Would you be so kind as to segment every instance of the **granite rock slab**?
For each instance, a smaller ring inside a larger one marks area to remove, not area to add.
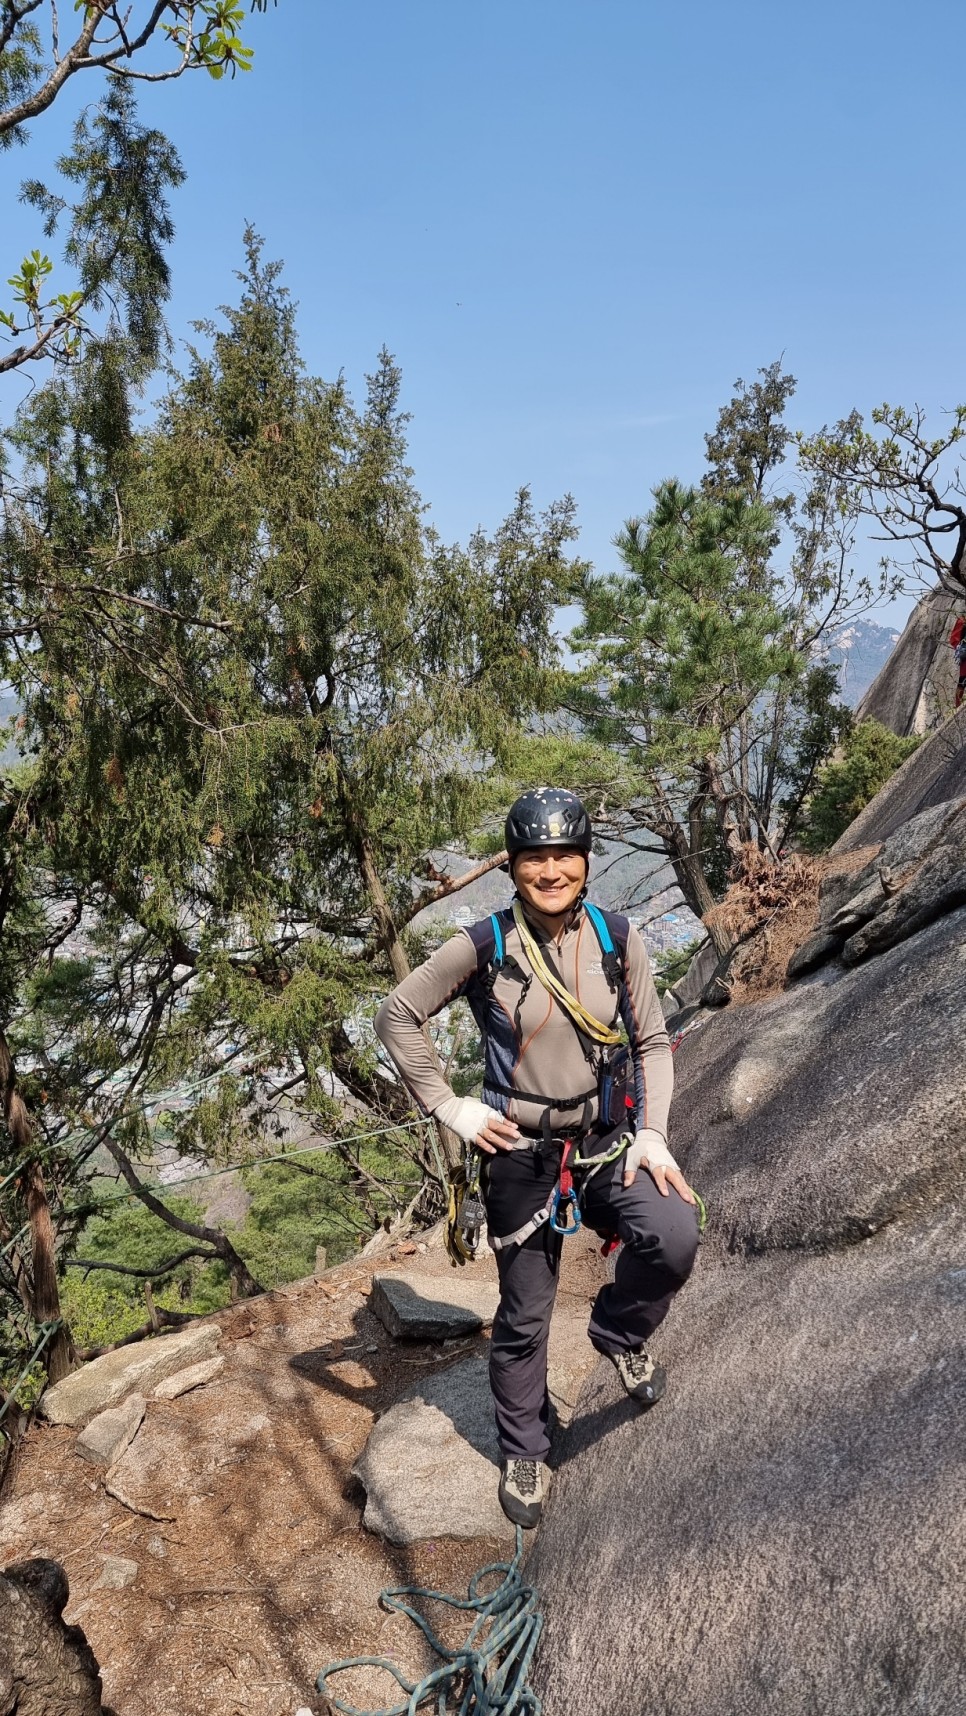
[[[80,1434],[75,1444],[75,1454],[95,1464],[111,1467],[119,1460],[139,1430],[146,1410],[146,1399],[141,1393],[134,1393],[119,1406],[97,1414]]]
[[[441,1278],[401,1272],[376,1275],[373,1279],[368,1306],[396,1339],[441,1341],[473,1335],[492,1323],[498,1303],[498,1286],[494,1283],[465,1278],[465,1273]]]
[[[97,1413],[117,1405],[134,1391],[147,1395],[164,1378],[198,1361],[213,1356],[220,1342],[220,1330],[217,1324],[205,1322],[134,1345],[117,1349],[91,1361],[45,1392],[40,1403],[40,1412],[49,1422],[77,1428],[86,1425]]]
[[[513,1541],[514,1529],[503,1513],[497,1497],[500,1464],[486,1360],[469,1359],[418,1383],[378,1420],[353,1471],[365,1488],[367,1497],[363,1520],[366,1529],[400,1546],[436,1537],[467,1539],[486,1537]]]
[[[225,1362],[224,1355],[216,1354],[215,1356],[185,1368],[163,1379],[153,1390],[153,1398],[163,1400],[173,1400],[209,1382],[224,1369]]]

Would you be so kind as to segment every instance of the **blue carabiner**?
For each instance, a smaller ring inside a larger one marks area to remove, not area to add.
[[[562,1192],[559,1188],[555,1191],[551,1209],[549,1225],[552,1231],[565,1237],[576,1233],[582,1225],[582,1218],[576,1197],[573,1192]],[[557,1217],[561,1204],[570,1203],[572,1216],[571,1225],[561,1224]]]

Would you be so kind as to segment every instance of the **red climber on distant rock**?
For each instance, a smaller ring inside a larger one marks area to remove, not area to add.
[[[958,709],[962,703],[966,690],[966,615],[957,618],[950,633],[948,641],[950,646],[954,651],[955,658],[958,664],[958,679],[954,706]]]

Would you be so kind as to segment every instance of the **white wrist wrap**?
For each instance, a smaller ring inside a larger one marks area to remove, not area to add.
[[[466,1143],[473,1143],[481,1130],[493,1120],[503,1118],[496,1111],[478,1099],[453,1095],[447,1098],[433,1110],[434,1115],[441,1123],[454,1132]]]
[[[635,1171],[641,1167],[650,1168],[657,1167],[678,1169],[678,1165],[661,1134],[651,1129],[641,1129],[637,1134],[625,1154],[624,1160],[626,1168]]]

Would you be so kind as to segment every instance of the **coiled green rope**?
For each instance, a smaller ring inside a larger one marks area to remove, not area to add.
[[[437,1716],[541,1716],[541,1702],[525,1683],[543,1626],[535,1589],[524,1582],[521,1572],[524,1539],[518,1526],[515,1555],[511,1562],[494,1562],[483,1568],[469,1583],[467,1599],[408,1585],[384,1589],[379,1600],[386,1610],[404,1614],[420,1629],[443,1664],[416,1683],[407,1679],[393,1662],[383,1657],[358,1656],[329,1664],[318,1676],[317,1687],[341,1716],[415,1716],[422,1705],[435,1698]],[[406,1696],[405,1700],[381,1711],[364,1711],[334,1697],[326,1684],[333,1675],[355,1667],[377,1667],[391,1674]],[[454,1651],[445,1646],[426,1621],[406,1599],[431,1599],[477,1616],[464,1642]],[[488,1595],[481,1594],[480,1585],[492,1575],[503,1575],[500,1584]]]

